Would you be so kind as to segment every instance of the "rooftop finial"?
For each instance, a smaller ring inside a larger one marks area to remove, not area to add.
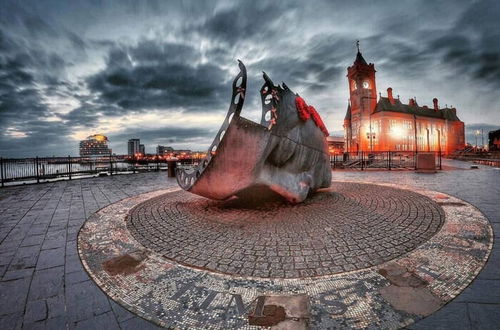
[[[360,52],[359,45],[359,40],[356,41],[357,51]]]

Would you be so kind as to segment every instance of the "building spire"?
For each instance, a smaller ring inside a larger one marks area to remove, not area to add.
[[[360,51],[359,46],[359,40],[356,40],[357,53],[355,62],[353,63],[358,64],[367,65],[367,63],[363,57]]]

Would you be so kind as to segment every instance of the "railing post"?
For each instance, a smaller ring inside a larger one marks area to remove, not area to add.
[[[392,152],[388,151],[388,169],[391,170],[391,153]]]
[[[157,152],[156,157],[156,171],[159,171],[159,156]]]
[[[4,164],[3,159],[4,158],[0,157],[0,173],[1,183],[1,187],[4,187]]]
[[[73,179],[72,178],[71,171],[72,173],[71,157],[72,156],[68,155],[68,170],[69,180]]]
[[[113,174],[112,172],[113,170],[112,157],[111,152],[109,156],[110,170],[110,176],[114,175]]]
[[[439,151],[439,170],[442,170],[442,158],[441,151]]]
[[[37,183],[40,183],[39,170],[39,160],[38,156],[36,156],[35,161],[36,171],[36,175]]]
[[[365,152],[361,151],[361,169],[363,172],[364,168],[364,153]]]

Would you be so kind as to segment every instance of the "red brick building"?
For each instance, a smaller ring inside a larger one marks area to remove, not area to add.
[[[457,116],[455,108],[439,108],[437,99],[433,98],[433,107],[419,106],[415,99],[410,99],[408,104],[403,104],[399,98],[393,98],[392,88],[388,88],[386,97],[377,97],[377,92],[375,74],[376,70],[373,63],[368,64],[359,51],[352,66],[348,67],[347,73],[350,95],[350,100],[344,122],[345,150],[350,152],[365,151],[441,151],[446,154],[463,149],[465,145],[465,139],[464,124]]]

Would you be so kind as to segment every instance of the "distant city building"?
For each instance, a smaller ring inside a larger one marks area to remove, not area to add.
[[[79,152],[81,157],[90,157],[107,156],[111,154],[112,150],[108,146],[108,138],[101,134],[97,134],[89,136],[84,140],[80,141],[80,145]]]
[[[191,150],[185,149],[181,149],[177,150],[173,150],[174,154],[179,155],[189,155],[191,154]]]
[[[343,154],[344,150],[344,137],[341,137],[329,136],[326,138],[329,152],[330,155],[336,155]]]
[[[145,152],[145,146],[144,144],[140,144],[139,147],[139,152],[143,157],[146,153]]]
[[[161,156],[171,153],[173,153],[174,149],[172,147],[166,146],[158,145],[156,149],[156,153]]]
[[[489,148],[487,148],[491,151],[500,151],[500,128],[499,130],[491,131],[488,133],[489,143]]]
[[[133,157],[137,154],[140,153],[140,139],[129,139],[128,142],[128,155],[129,157]]]
[[[345,150],[349,152],[366,151],[441,151],[448,154],[465,148],[465,137],[464,124],[457,116],[456,109],[452,107],[439,108],[438,99],[433,98],[433,107],[419,106],[414,98],[410,99],[408,104],[403,104],[398,97],[394,98],[390,86],[387,90],[387,97],[377,97],[374,63],[366,63],[358,48],[357,56],[352,66],[348,67],[347,72],[350,100],[344,121]]]

